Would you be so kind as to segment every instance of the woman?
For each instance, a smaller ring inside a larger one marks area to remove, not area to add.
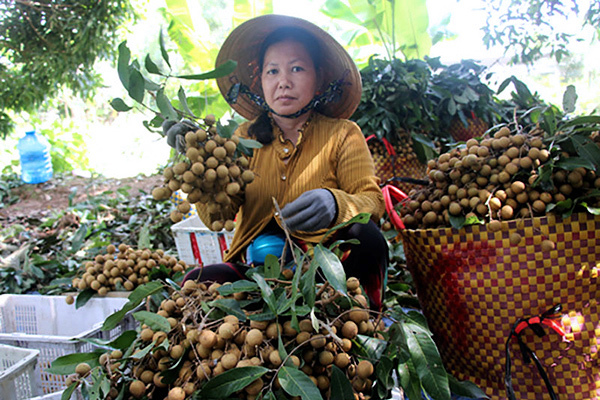
[[[298,243],[318,243],[329,228],[349,220],[360,213],[370,213],[376,222],[384,211],[383,199],[368,148],[359,127],[348,119],[358,105],[362,89],[359,72],[347,52],[328,34],[313,24],[298,18],[266,14],[246,22],[234,30],[225,41],[218,55],[216,65],[233,58],[239,65],[231,75],[217,80],[220,89],[234,110],[249,120],[238,128],[237,135],[262,142],[263,147],[254,151],[249,164],[256,177],[242,196],[232,202],[232,213],[237,213],[236,232],[224,264],[206,266],[201,270],[202,280],[230,281],[245,278],[247,249],[252,250],[254,241],[266,234],[283,235],[284,224]],[[347,276],[358,277],[370,298],[372,307],[380,309],[382,299],[382,289],[388,261],[387,243],[374,222],[354,224],[336,232],[334,240],[359,239],[360,245],[345,245],[343,263]],[[210,227],[211,220],[206,210],[198,206],[199,217]],[[196,278],[201,272],[198,268],[187,275],[186,279]],[[281,216],[276,212],[273,199],[281,206]],[[177,124],[172,128],[183,132],[189,129]]]

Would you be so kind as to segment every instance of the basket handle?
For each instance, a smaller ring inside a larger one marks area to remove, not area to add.
[[[394,200],[397,202],[409,198],[403,191],[392,185],[385,185],[382,189],[383,194],[384,198],[385,206],[387,212],[390,217],[392,224],[397,228],[395,229],[404,230],[405,227],[402,220],[396,211],[394,207]]]

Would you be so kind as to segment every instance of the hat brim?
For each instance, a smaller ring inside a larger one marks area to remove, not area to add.
[[[344,78],[343,92],[341,97],[338,101],[329,103],[320,109],[323,114],[335,118],[349,118],[355,111],[360,101],[362,89],[361,77],[355,63],[347,52],[331,35],[312,23],[299,18],[281,15],[270,14],[254,18],[243,23],[232,31],[223,44],[218,54],[215,65],[218,66],[230,59],[237,62],[237,68],[229,75],[217,79],[217,84],[224,98],[235,83],[245,84],[253,93],[262,94],[259,72],[258,58],[261,45],[267,36],[277,29],[284,27],[297,27],[305,30],[314,36],[320,43],[323,58],[321,67],[322,79],[324,86],[320,89],[324,91],[331,82]],[[244,95],[240,95],[231,107],[245,118],[250,120],[255,118],[262,112],[261,108],[251,101]]]

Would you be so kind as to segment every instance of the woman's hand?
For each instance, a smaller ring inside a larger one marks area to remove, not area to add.
[[[315,189],[303,193],[295,200],[285,206],[281,211],[281,215],[287,227],[293,231],[300,231],[311,232],[326,228],[330,226],[337,214],[337,205],[333,195],[328,189]]]
[[[163,135],[167,137],[167,144],[175,149],[180,153],[185,153],[186,149],[185,138],[185,134],[190,131],[195,131],[200,128],[191,121],[185,119],[180,122],[176,122],[172,120],[165,120],[162,125]]]

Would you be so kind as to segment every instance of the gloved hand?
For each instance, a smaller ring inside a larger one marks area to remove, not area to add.
[[[185,141],[185,134],[190,131],[194,131],[200,128],[191,121],[185,119],[180,122],[176,122],[172,120],[166,120],[162,123],[162,127],[163,133],[167,138],[167,144],[172,147],[176,149],[179,153],[185,153],[186,148]]]
[[[293,231],[302,231],[311,232],[326,228],[330,226],[337,214],[337,206],[334,195],[327,189],[313,189],[305,192],[295,200],[285,206],[281,211],[281,216],[284,220],[288,228]]]

